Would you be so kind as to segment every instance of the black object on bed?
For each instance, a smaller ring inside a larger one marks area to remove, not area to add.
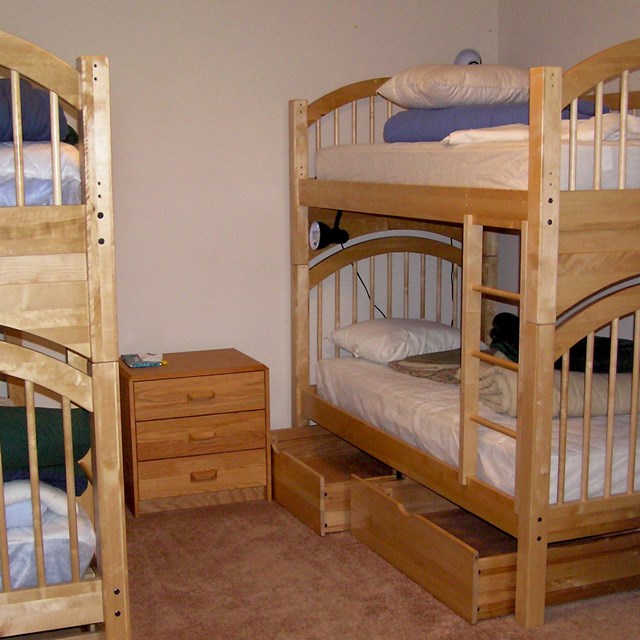
[[[505,312],[496,315],[493,320],[490,335],[492,341],[490,347],[501,352],[510,360],[514,362],[518,362],[519,340],[519,318],[513,314]],[[609,338],[595,335],[594,340],[593,373],[609,373],[611,342]],[[630,373],[633,368],[633,353],[634,345],[632,340],[624,339],[619,339],[617,346],[617,373]],[[586,357],[587,339],[583,338],[570,349],[569,356],[569,370],[574,371],[585,371],[586,365]],[[555,363],[555,368],[560,369],[562,365],[560,358]]]
[[[22,123],[22,137],[24,141],[51,141],[51,130],[49,110],[50,106],[49,92],[33,87],[27,80],[20,80]],[[0,79],[0,142],[13,142],[11,83],[9,79]],[[60,140],[65,140],[68,134],[68,125],[62,106],[59,106],[59,118]]]
[[[36,408],[37,444],[38,463],[40,480],[66,491],[65,462],[62,411],[55,408]],[[18,406],[0,407],[0,449],[2,453],[2,468],[4,481],[23,479],[29,479],[29,456],[26,414],[25,408]],[[90,423],[91,417],[87,411],[80,408],[72,410],[72,432],[74,461],[80,461],[89,450],[91,443]],[[87,488],[87,480],[81,468],[75,464],[75,495],[79,495]]]

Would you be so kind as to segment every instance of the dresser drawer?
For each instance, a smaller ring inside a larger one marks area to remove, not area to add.
[[[135,386],[135,411],[136,421],[203,415],[237,411],[265,409],[265,378],[262,372],[237,373],[145,381],[137,382]]]
[[[140,461],[174,457],[190,456],[230,451],[265,448],[265,412],[261,410],[242,412],[139,422],[137,426],[137,456]]]
[[[140,498],[141,500],[185,495],[266,485],[266,451],[262,449],[258,450],[243,451],[140,462],[138,477]]]

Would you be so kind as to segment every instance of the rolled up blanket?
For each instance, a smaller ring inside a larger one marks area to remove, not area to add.
[[[480,402],[498,412],[515,417],[517,409],[517,391],[518,373],[498,366],[481,363],[479,383]],[[581,372],[570,372],[568,380],[567,411],[568,417],[582,416],[584,412],[584,396],[585,374]],[[609,378],[608,374],[594,374],[592,378],[591,416],[607,416],[608,404],[608,390]],[[619,414],[629,414],[631,405],[632,374],[624,373],[616,375],[615,402],[614,413]],[[554,371],[554,388],[552,400],[552,416],[558,417],[560,409],[561,371]]]

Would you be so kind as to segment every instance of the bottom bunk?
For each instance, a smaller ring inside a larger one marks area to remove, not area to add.
[[[308,316],[294,326],[305,329],[308,341],[294,387],[296,427],[312,422],[452,505],[480,530],[510,543],[487,561],[463,535],[446,530],[431,547],[413,542],[423,524],[390,515],[395,510],[375,497],[370,479],[367,492],[348,478],[351,529],[387,559],[448,602],[448,582],[457,580],[467,593],[463,616],[470,621],[515,610],[517,618],[530,626],[541,623],[545,604],[640,586],[638,535],[640,531],[640,442],[638,399],[640,369],[640,287],[625,283],[547,328],[547,349],[553,350],[549,420],[540,425],[536,449],[527,438],[533,429],[518,412],[527,390],[519,387],[530,370],[509,358],[475,316],[473,340],[467,322],[460,331],[459,253],[451,240],[428,237],[423,239],[365,240],[318,260],[308,268]],[[274,486],[301,487],[306,479],[291,466],[274,469]],[[468,567],[437,586],[449,569],[427,570],[434,555]],[[398,546],[378,534],[390,528],[396,518]],[[579,371],[574,367],[578,345],[584,352]],[[395,511],[406,516],[412,510],[396,504]],[[606,344],[606,363],[600,361],[602,339]],[[526,506],[535,491],[537,508]],[[314,462],[315,474],[322,476],[322,464]],[[381,517],[377,534],[368,529]],[[624,358],[616,347],[627,346]]]
[[[112,437],[118,425],[116,413],[94,411],[90,391],[101,374],[99,365],[93,366],[93,381],[80,371],[58,360],[52,366],[49,355],[32,353],[31,357],[55,376],[64,371],[54,386],[60,390],[71,380],[73,400],[43,385],[11,377],[8,384],[23,391],[17,397],[19,404],[14,405],[5,397],[0,405],[0,457],[2,473],[0,483],[0,637],[20,636],[85,638],[128,637],[126,559],[121,479],[113,484],[104,456],[118,461],[117,439]],[[111,385],[112,402],[117,402],[116,386]],[[33,376],[43,382],[50,380],[46,374]],[[117,365],[112,365],[112,375],[117,375]]]

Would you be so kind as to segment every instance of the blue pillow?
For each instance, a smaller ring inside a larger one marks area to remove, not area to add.
[[[22,133],[24,141],[51,141],[49,109],[49,92],[32,86],[28,81],[20,79],[22,115]],[[8,142],[13,141],[11,92],[11,84],[9,79],[0,79],[0,142]],[[61,105],[59,105],[59,117],[60,139],[64,140],[68,133],[68,127],[65,115]]]
[[[384,129],[384,142],[405,142],[440,141],[454,131],[470,129],[478,129],[511,124],[529,124],[529,106],[527,102],[522,104],[468,105],[437,109],[410,109],[398,112],[386,121]],[[595,106],[593,102],[580,100],[578,104],[578,119],[586,119],[595,115]],[[569,109],[564,109],[562,118],[569,119]]]

